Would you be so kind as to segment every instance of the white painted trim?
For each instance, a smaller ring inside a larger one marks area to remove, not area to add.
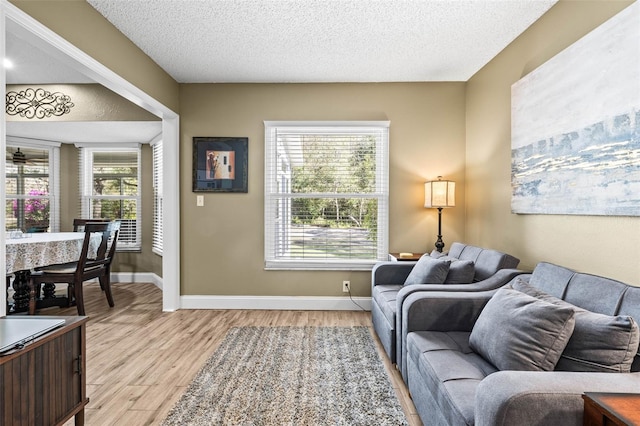
[[[324,131],[327,131],[327,128],[341,127],[346,128],[354,128],[358,129],[363,127],[380,128],[385,129],[390,127],[390,121],[381,120],[377,121],[330,121],[332,120],[325,121],[303,120],[294,121],[288,120],[283,121],[279,120],[264,120],[263,122],[265,127],[313,127],[320,128]]]
[[[45,140],[19,137],[7,135],[6,138],[6,142],[7,146],[16,146],[34,148],[39,148],[46,149],[50,148],[55,147],[59,148],[62,144],[60,142],[54,141]]]
[[[163,288],[163,311],[173,311],[180,308],[179,294],[180,290],[180,220],[179,207],[180,203],[179,176],[179,115],[96,60],[6,0],[0,0],[0,20],[2,36],[0,36],[0,56],[4,57],[6,19],[10,20],[26,31],[22,35],[27,41],[114,92],[144,109],[163,119],[164,167],[163,193],[164,197],[163,211],[164,215],[164,251],[162,265],[164,276],[170,284]],[[5,118],[3,114],[0,131],[0,150],[4,152],[6,145],[5,137],[6,133]],[[0,94],[4,99],[6,78],[4,68],[0,66]],[[4,314],[6,302],[4,297],[0,295],[0,315]],[[4,211],[0,209],[0,224],[4,229],[6,220]],[[0,188],[0,201],[5,204],[4,184]],[[4,163],[0,167],[0,175],[4,175]],[[0,243],[4,246],[4,233],[1,234]],[[0,267],[4,265],[5,260],[2,256]]]
[[[134,150],[132,149],[140,150],[142,143],[136,142],[93,142],[91,143],[76,143],[74,144],[76,148],[82,148],[95,151],[113,151],[117,152],[122,150],[127,151]]]
[[[162,132],[160,133],[154,137],[149,141],[147,143],[151,146],[156,145],[154,144],[160,143],[162,142],[163,136]]]
[[[0,58],[5,58],[6,22],[6,14],[4,8],[0,7]],[[2,114],[0,121],[0,152],[6,152],[6,114]],[[0,211],[0,223],[2,231],[0,233],[0,245],[5,248],[6,240],[4,229],[6,229],[6,212],[4,207]],[[4,66],[0,66],[0,98],[6,99],[6,74]],[[6,316],[7,293],[4,289],[0,293],[0,317]],[[5,183],[0,186],[0,205],[6,206],[6,202]],[[6,172],[5,161],[0,162],[0,175],[4,181]],[[6,256],[2,255],[0,258],[0,270],[6,270]],[[4,4],[0,2],[0,6]]]
[[[154,273],[150,272],[112,272],[110,276],[110,281],[113,283],[152,283],[162,290],[163,282],[163,278]],[[95,278],[84,282],[88,283],[94,283],[99,281]]]
[[[111,274],[111,283],[152,283],[156,286],[161,289],[163,288],[163,278],[154,273],[148,272],[116,272]]]
[[[367,311],[371,310],[371,297],[354,297],[353,301],[347,297],[320,297],[288,296],[219,296],[197,295],[186,295],[180,297],[182,309],[234,309],[257,310],[322,310],[335,311],[346,310],[350,311],[354,310],[356,311],[362,309],[353,303],[354,301]]]
[[[181,278],[180,235],[180,201],[179,182],[181,181],[179,172],[180,168],[179,142],[180,138],[179,129],[179,115],[171,117],[164,117],[163,122],[163,202],[162,206],[163,212],[163,243],[162,270],[163,280],[167,279],[167,285],[163,287],[163,311],[174,311],[180,308],[180,282]]]

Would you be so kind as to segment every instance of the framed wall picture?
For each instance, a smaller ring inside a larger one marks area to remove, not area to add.
[[[244,137],[193,137],[193,192],[233,192],[248,193],[248,138]]]

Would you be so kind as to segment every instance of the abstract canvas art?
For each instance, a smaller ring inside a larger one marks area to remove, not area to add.
[[[513,85],[512,94],[512,212],[522,214],[556,214],[640,216],[640,24],[640,3],[634,3]]]

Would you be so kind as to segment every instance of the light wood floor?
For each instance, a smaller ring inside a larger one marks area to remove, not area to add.
[[[159,424],[182,394],[200,368],[221,342],[230,327],[241,326],[343,326],[359,325],[371,326],[370,312],[357,311],[261,311],[229,310],[181,310],[171,313],[161,313],[162,292],[152,284],[117,283],[112,286],[117,307],[110,309],[97,284],[85,284],[85,309],[90,318],[87,329],[87,393],[90,399],[86,412],[86,425],[148,425]],[[421,424],[407,391],[396,369],[390,365],[378,340],[373,338],[411,426]],[[64,309],[52,308],[39,311],[40,315],[77,315],[75,308]]]

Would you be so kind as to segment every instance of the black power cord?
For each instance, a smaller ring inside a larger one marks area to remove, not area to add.
[[[347,288],[348,290],[348,294],[350,299],[352,303],[361,309],[361,310],[366,312],[367,310],[357,303],[352,297],[351,291],[350,288],[350,284]]]

